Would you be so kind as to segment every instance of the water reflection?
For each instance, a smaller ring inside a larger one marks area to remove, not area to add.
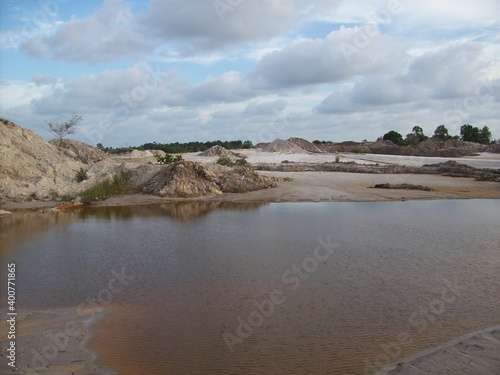
[[[205,216],[216,210],[239,211],[249,211],[256,210],[269,203],[246,203],[224,202],[196,201],[184,201],[182,202],[173,202],[169,203],[139,206],[105,207],[97,207],[82,209],[79,213],[79,217],[83,219],[92,217],[107,220],[116,219],[125,220],[133,218],[150,218],[166,216],[182,222],[188,221]]]

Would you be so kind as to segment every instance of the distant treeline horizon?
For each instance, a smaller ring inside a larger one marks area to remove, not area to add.
[[[399,146],[411,146],[430,139],[437,141],[445,141],[449,139],[453,139],[484,144],[497,143],[498,141],[493,139],[489,129],[486,125],[481,129],[465,123],[460,130],[460,135],[453,136],[449,135],[448,130],[444,125],[438,126],[431,137],[426,136],[420,126],[414,126],[412,130],[405,138],[399,133],[392,130],[377,139],[377,141],[384,140],[389,140]],[[250,140],[243,141],[239,140],[227,141],[215,140],[203,142],[196,141],[180,143],[180,142],[163,143],[151,142],[135,147],[131,146],[115,148],[111,147],[105,147],[100,143],[97,144],[97,148],[113,154],[124,153],[134,149],[143,151],[150,150],[160,150],[170,154],[180,153],[201,152],[205,151],[216,145],[221,146],[229,150],[254,148],[254,143]],[[320,140],[314,140],[312,143],[320,145],[339,143],[360,143],[371,142],[366,140],[360,142],[350,141],[339,142]]]

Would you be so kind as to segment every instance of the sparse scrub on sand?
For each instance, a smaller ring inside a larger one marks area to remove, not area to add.
[[[244,159],[237,159],[237,160],[233,162],[230,157],[225,156],[221,156],[217,161],[217,164],[225,166],[231,166],[229,167],[235,166],[239,166],[239,167],[248,165],[248,162]]]
[[[88,178],[88,176],[86,172],[83,168],[80,168],[80,169],[76,171],[75,181],[80,182],[87,180]]]
[[[183,159],[181,155],[174,156],[170,154],[165,154],[164,156],[158,155],[154,155],[155,158],[158,163],[161,164],[165,165],[173,163],[182,161]]]
[[[230,158],[226,156],[222,156],[217,160],[217,164],[225,166],[233,166],[234,164]]]
[[[121,172],[114,175],[110,179],[108,178],[94,185],[80,194],[81,198],[83,202],[89,202],[101,200],[105,199],[113,195],[119,195],[126,194],[130,192],[130,188],[129,183],[131,176],[130,172]]]

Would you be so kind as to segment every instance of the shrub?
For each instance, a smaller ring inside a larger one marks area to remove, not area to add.
[[[86,172],[83,168],[80,168],[80,169],[76,171],[75,181],[80,182],[87,180],[88,178],[88,176]]]
[[[233,166],[234,164],[230,158],[226,156],[222,156],[217,160],[217,164],[223,165],[226,166]]]
[[[159,164],[164,164],[164,165],[173,163],[178,162],[183,160],[182,156],[180,155],[174,156],[170,154],[165,154],[164,156],[158,155],[154,155],[154,156],[156,160]]]
[[[244,166],[248,165],[248,163],[246,159],[240,159],[236,160],[234,164],[237,166]]]
[[[338,155],[336,155],[335,159],[335,163],[340,163],[340,156]]]
[[[111,179],[106,179],[98,183],[87,189],[80,194],[83,202],[89,202],[106,199],[112,195],[119,195],[128,193],[130,190],[129,183],[131,175],[130,172],[120,172],[120,173],[113,175]]]

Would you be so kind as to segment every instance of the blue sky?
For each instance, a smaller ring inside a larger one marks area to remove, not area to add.
[[[137,145],[154,141],[160,142],[250,139],[255,143],[296,136],[312,140],[374,140],[391,129],[406,135],[417,124],[430,136],[438,125],[445,123],[451,134],[458,134],[461,124],[488,126],[496,138],[500,138],[500,3],[495,0],[462,1],[348,0],[158,0],[142,1],[108,0],[103,1],[47,0],[27,1],[1,0],[0,8],[0,115],[49,139],[43,124],[78,113],[84,119],[75,138],[93,144],[100,142],[107,146]]]

